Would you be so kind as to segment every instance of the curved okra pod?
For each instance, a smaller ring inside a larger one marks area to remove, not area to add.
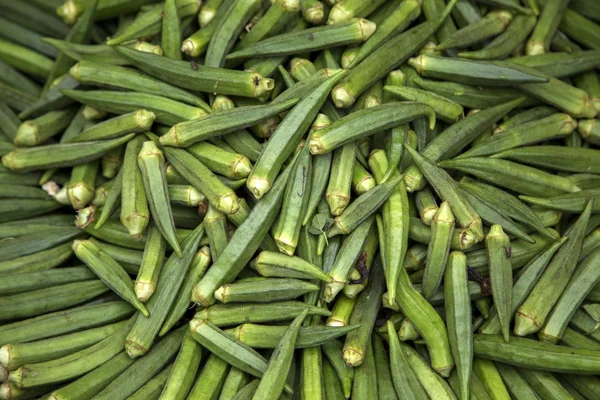
[[[510,321],[513,315],[512,298],[512,270],[510,257],[511,253],[510,240],[503,231],[501,225],[492,225],[492,226],[485,240],[489,260],[490,276],[493,299],[504,339],[508,343],[509,337]]]
[[[331,98],[338,108],[347,108],[353,105],[360,95],[377,81],[383,78],[390,72],[403,63],[428,41],[431,36],[438,30],[452,9],[456,1],[451,1],[447,6],[439,18],[423,23],[389,40],[351,69],[350,73],[332,90]]]
[[[468,47],[500,34],[505,31],[514,16],[510,11],[504,10],[493,10],[478,21],[468,25],[444,40],[437,46],[437,50],[445,50],[455,48],[463,48]]]
[[[405,124],[415,119],[422,117],[428,117],[431,129],[435,126],[435,113],[433,109],[424,103],[410,102],[405,103],[397,102],[393,102],[373,107],[355,112],[345,117],[318,131],[314,132],[309,141],[310,150],[312,154],[323,154],[331,151],[340,146],[354,141],[360,138],[372,135],[377,132]]]
[[[163,154],[153,141],[147,141],[143,143],[137,158],[137,162],[141,175],[153,219],[158,229],[178,255],[181,256],[181,250],[175,234],[175,228],[169,198],[165,173],[164,158]]]
[[[304,97],[285,117],[274,132],[260,156],[247,180],[247,186],[256,198],[260,199],[270,189],[284,162],[291,154],[300,141],[302,135],[307,131],[326,99],[332,87],[344,76],[346,72],[340,71],[321,83],[311,94]]]
[[[138,71],[120,66],[110,65],[85,59],[79,62],[71,68],[70,74],[78,83],[109,88],[118,88],[131,90],[172,99],[178,101],[201,108],[206,112],[210,112],[210,107],[197,95],[168,83],[157,79]],[[139,109],[143,109],[142,105]]]
[[[598,267],[600,259],[600,250],[597,249],[580,261],[576,271],[550,313],[544,326],[539,333],[539,338],[543,341],[557,343],[561,338],[570,319],[577,309],[577,306],[582,303],[587,295],[597,283],[600,279],[600,268]]]
[[[436,57],[427,55],[421,55],[415,58],[411,58],[408,62],[422,76],[472,85],[497,86],[510,86],[523,84],[540,83],[547,83],[549,80],[541,74],[530,71],[523,70],[518,67],[506,62],[492,61],[476,61],[465,59]]]
[[[448,203],[445,200],[440,206],[439,210],[433,218],[431,225],[432,236],[428,248],[426,260],[421,292],[424,297],[429,300],[433,297],[439,286],[443,277],[454,229],[454,217]]]
[[[161,136],[160,143],[166,146],[187,147],[195,143],[212,138],[233,133],[241,129],[252,126],[265,119],[276,115],[288,109],[297,103],[299,99],[291,99],[289,100],[265,105],[249,106],[241,107],[215,112],[198,119],[194,119],[176,124],[164,135]]]
[[[485,180],[525,195],[547,197],[580,191],[580,189],[567,179],[553,175],[538,169],[506,160],[480,157],[474,157],[472,158],[465,158],[443,161],[439,163],[439,167],[459,170],[481,178]]]
[[[193,232],[186,237],[182,243],[182,249],[183,257],[180,258],[177,254],[173,253],[165,263],[161,271],[155,291],[146,305],[151,317],[147,318],[140,314],[136,316],[135,323],[127,335],[125,342],[125,349],[130,357],[137,358],[147,353],[150,349],[174,302],[178,292],[182,285],[185,274],[199,245],[199,241],[204,232],[203,226],[199,225]]]
[[[409,218],[408,199],[403,181],[395,187],[393,192],[389,197],[382,210],[382,216],[385,222],[383,226],[385,234],[380,236],[379,239],[384,245],[380,245],[381,249],[384,253],[386,282],[388,287],[388,292],[392,303],[395,303],[395,293],[399,275],[403,265],[408,245]],[[384,174],[389,168],[385,154],[382,150],[374,150],[369,157],[369,165],[379,183],[383,180]],[[398,172],[393,171],[391,177],[398,177]]]
[[[477,147],[461,154],[457,158],[464,158],[484,156],[488,156],[525,145],[557,138],[563,138],[571,134],[575,129],[577,122],[567,114],[563,114],[557,113],[542,119],[526,123],[521,124],[511,129],[498,133],[478,143]]]
[[[249,47],[234,52],[226,56],[227,60],[234,60],[255,57],[263,57],[289,55],[321,50],[334,47],[364,42],[372,35],[375,30],[375,25],[370,21],[363,19],[353,19],[338,24],[326,26],[310,28],[297,32],[286,33],[263,40]]]
[[[276,400],[283,392],[289,371],[293,360],[295,343],[298,337],[299,330],[309,311],[305,309],[301,314],[294,319],[284,333],[279,343],[270,359],[254,395],[253,399],[267,399]]]
[[[222,303],[225,304],[232,302],[270,302],[286,300],[292,300],[301,295],[315,291],[319,289],[317,285],[297,279],[271,278],[250,278],[233,283],[224,285],[215,291],[215,298]]]
[[[253,254],[259,247],[276,217],[276,212],[281,206],[286,185],[291,172],[291,168],[295,164],[293,160],[291,166],[282,172],[270,191],[264,199],[256,204],[242,224],[238,227],[224,251],[212,267],[194,288],[192,295],[192,301],[207,306],[215,303],[214,292],[220,286],[235,278],[251,258]]]
[[[460,232],[460,242],[461,248],[465,249],[478,242],[483,240],[484,236],[481,219],[473,209],[460,190],[457,183],[444,171],[437,167],[429,160],[422,156],[412,149],[407,148],[416,164],[432,186],[444,201],[448,202],[456,218],[459,222],[463,229]]]
[[[111,257],[90,241],[75,240],[73,244],[73,248],[76,256],[86,264],[109,287],[122,298],[134,306],[146,317],[149,315],[145,307],[136,297],[133,287],[133,283],[123,268]]]
[[[580,253],[587,223],[591,213],[592,201],[590,201],[583,212],[577,220],[565,234],[569,238],[566,242],[558,251],[523,304],[519,308],[516,313],[514,333],[519,336],[523,336],[540,331],[548,315],[567,285],[574,273]]]
[[[104,111],[116,114],[123,114],[128,113],[145,108],[152,112],[157,116],[156,121],[165,124],[174,125],[180,122],[201,117],[205,115],[206,111],[200,108],[194,107],[165,97],[139,92],[130,92],[103,90],[86,91],[78,90],[61,90],[63,94],[84,104],[89,105]]]

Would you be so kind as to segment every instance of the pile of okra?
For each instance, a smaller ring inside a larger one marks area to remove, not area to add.
[[[0,399],[88,400],[345,400],[529,400],[600,400],[600,0],[7,0],[0,2]]]

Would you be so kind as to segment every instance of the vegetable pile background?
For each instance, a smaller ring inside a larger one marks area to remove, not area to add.
[[[600,399],[600,33],[600,0],[91,0],[0,0],[0,399],[219,399],[389,400],[398,399]]]

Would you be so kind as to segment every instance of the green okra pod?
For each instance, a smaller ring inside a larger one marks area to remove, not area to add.
[[[497,158],[508,159],[518,162],[521,162],[535,166],[560,171],[591,173],[597,173],[597,167],[592,160],[599,154],[597,149],[563,147],[546,145],[539,145],[537,146],[528,146],[504,151],[493,157]]]
[[[514,331],[516,335],[522,336],[539,331],[546,320],[548,315],[567,285],[575,270],[581,249],[585,228],[591,212],[592,202],[590,201],[583,212],[575,223],[566,233],[568,240],[558,251],[523,304],[518,308],[515,318],[515,327]]]
[[[49,76],[52,69],[53,61],[49,58],[35,51],[0,37],[0,60],[25,73],[41,78],[45,79]]]
[[[173,216],[169,200],[165,171],[165,160],[162,152],[153,141],[147,141],[143,143],[137,157],[137,164],[141,173],[141,177],[153,220],[156,226],[166,240],[178,255],[182,256],[181,248],[176,236]]]
[[[74,166],[72,170],[71,177],[68,184],[66,185],[68,198],[70,203],[74,209],[79,210],[83,209],[93,198],[95,190],[94,184],[99,164],[99,160],[95,160],[88,163]]]
[[[513,15],[510,11],[504,10],[493,10],[478,21],[470,24],[445,39],[437,47],[438,50],[445,50],[455,48],[463,48],[468,47],[500,34],[504,31],[513,19]]]
[[[526,53],[529,55],[543,54],[550,50],[550,43],[557,30],[569,2],[564,0],[553,0],[551,1],[547,1],[540,14],[536,25],[529,39],[526,44]]]
[[[317,87],[311,94],[304,97],[285,117],[274,132],[260,156],[248,178],[247,186],[256,198],[260,199],[271,187],[285,160],[290,156],[304,134],[318,113],[332,87],[344,76],[346,72],[338,72],[330,77]]]
[[[160,397],[166,399],[185,399],[192,386],[197,371],[200,365],[202,354],[202,348],[198,342],[193,338],[190,331],[186,330],[181,346],[171,369]]]
[[[590,51],[584,51],[569,53],[563,52],[543,54],[525,56],[512,58],[510,62],[534,68],[544,74],[556,78],[563,78],[581,74],[594,68],[598,63],[600,53],[597,49]]]
[[[224,304],[232,302],[253,302],[268,303],[285,300],[291,300],[301,295],[315,291],[319,289],[318,285],[296,279],[274,278],[249,278],[233,283],[224,285],[215,291],[215,298],[219,301]]]
[[[188,398],[191,400],[199,400],[207,398],[215,398],[221,391],[228,373],[230,366],[227,362],[214,354],[211,354],[202,370],[198,376],[195,383],[190,392]],[[258,380],[253,381],[258,385]]]
[[[492,226],[485,240],[489,261],[492,292],[494,303],[505,341],[509,340],[509,327],[512,316],[512,281],[512,270],[510,256],[512,251],[509,238],[503,231],[501,225],[492,225]]]
[[[131,395],[127,399],[134,400],[155,399],[159,398],[165,386],[167,380],[171,372],[172,364],[163,369]]]
[[[146,192],[144,186],[143,177],[138,165],[138,155],[142,149],[145,140],[145,136],[137,136],[127,143],[125,153],[123,167],[121,206],[120,218],[121,222],[127,229],[133,239],[139,240],[149,222],[150,214]]]
[[[164,135],[160,139],[161,144],[168,146],[187,147],[195,143],[218,136],[234,133],[240,129],[252,126],[260,121],[280,113],[288,109],[298,102],[297,98],[268,105],[262,105],[241,107],[218,111],[201,118],[176,124]]]
[[[280,302],[267,303],[216,304],[197,312],[194,317],[196,319],[205,319],[217,326],[225,326],[238,324],[246,322],[264,322],[288,320],[292,319],[301,314],[305,309],[309,309],[309,315],[330,316],[330,311],[317,306],[309,306],[302,302],[298,301],[278,301]]]
[[[309,144],[311,153],[317,155],[329,152],[340,146],[353,141],[362,137],[370,136],[379,131],[392,128],[396,126],[405,124],[419,117],[428,117],[431,129],[435,126],[435,114],[433,109],[424,103],[412,102],[401,103],[399,102],[393,102],[373,107],[355,112],[333,123],[329,126],[314,132],[310,139]]]
[[[201,223],[182,243],[182,249],[183,257],[179,257],[176,253],[172,254],[164,264],[159,277],[155,292],[147,303],[147,308],[150,314],[149,319],[140,314],[137,315],[135,323],[125,340],[125,348],[129,356],[136,359],[148,352],[160,330],[174,302],[193,257],[198,248],[200,239],[204,232],[203,226]]]
[[[435,112],[437,118],[446,123],[453,123],[455,122],[464,116],[464,110],[460,105],[448,99],[434,93],[428,92],[424,90],[402,86],[387,86],[383,87],[385,91],[410,101],[417,101],[431,106]]]
[[[474,374],[481,382],[487,392],[499,399],[509,399],[510,397],[508,390],[500,375],[495,363],[489,360],[480,358],[474,358]]]
[[[131,133],[139,133],[149,131],[156,116],[153,112],[145,110],[139,110],[134,112],[115,117],[92,126],[84,130],[66,142],[84,142],[108,139],[122,136]]]
[[[520,196],[521,199],[528,203],[540,206],[541,207],[568,212],[576,212],[581,213],[585,208],[589,200],[594,200],[594,205],[591,212],[597,211],[599,206],[600,190],[596,189],[591,190],[584,190],[570,194],[552,197],[550,198],[544,198],[525,196]]]
[[[302,279],[318,279],[327,282],[330,278],[319,267],[299,257],[286,255],[276,252],[266,251],[262,251],[257,258],[252,261],[250,265],[254,269],[262,276],[267,277],[295,278]]]
[[[164,6],[164,10],[161,16],[162,17],[161,36],[161,45],[163,49],[165,57],[172,59],[179,60],[181,59],[180,45],[181,41],[181,33],[180,20],[178,15],[177,0],[166,0]]]
[[[155,225],[151,224],[149,228],[139,271],[134,284],[134,288],[136,296],[141,302],[147,302],[154,292],[156,288],[157,283],[164,260],[166,248],[166,243],[161,233]]]
[[[450,387],[443,378],[443,375],[440,376],[440,372],[433,369],[426,360],[423,359],[414,349],[403,343],[400,343],[400,349],[404,352],[410,366],[422,386],[429,397],[433,397],[443,399],[454,399],[455,396]],[[448,371],[449,376],[450,371]]]
[[[441,282],[446,265],[454,228],[454,217],[447,202],[442,202],[438,211],[432,220],[431,227],[432,235],[428,248],[423,279],[422,294],[428,301],[435,294]]]
[[[405,353],[401,347],[397,333],[392,322],[386,322],[387,328],[390,359],[390,365],[393,383],[397,397],[406,396],[407,399],[428,399],[427,395],[409,364]]]
[[[82,260],[108,287],[135,307],[147,317],[148,313],[144,306],[137,298],[134,292],[133,283],[123,268],[111,257],[90,241],[75,240],[73,244],[73,248],[76,256]]]
[[[223,385],[221,392],[219,396],[219,400],[231,400],[242,388],[248,384],[250,379],[248,374],[236,368],[231,368],[228,373]]]
[[[331,214],[336,215],[340,215],[350,202],[350,196],[352,180],[347,171],[354,168],[356,160],[356,144],[353,142],[341,146],[333,152],[331,170],[327,187],[325,192],[326,198]]]
[[[20,146],[25,146],[29,147],[38,145],[60,132],[66,127],[74,116],[76,111],[76,108],[66,108],[66,109],[55,111],[51,111],[35,119],[23,122],[18,129],[14,141],[15,145]]]
[[[224,215],[209,205],[208,210],[203,221],[209,241],[211,255],[213,260],[216,261],[222,253],[227,245],[229,239],[228,238],[226,220]]]

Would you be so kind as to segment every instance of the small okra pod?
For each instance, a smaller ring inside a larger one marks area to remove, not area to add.
[[[360,138],[372,135],[377,132],[405,124],[415,119],[422,117],[428,117],[431,129],[435,126],[435,113],[433,109],[424,103],[410,102],[403,103],[399,102],[392,102],[354,112],[345,117],[318,131],[314,132],[309,141],[310,150],[312,154],[323,154],[331,151],[340,146],[354,141]]]
[[[222,183],[211,170],[206,167],[203,163],[186,150],[169,147],[165,147],[164,151],[167,159],[175,168],[188,182],[202,193],[217,210],[226,214],[234,214],[239,208],[239,200],[233,190]]]
[[[585,375],[596,375],[600,369],[600,358],[597,351],[556,345],[526,338],[514,337],[507,344],[500,335],[487,335],[475,334],[473,343],[474,356],[519,367],[550,372]]]
[[[373,189],[376,185],[375,180],[371,174],[358,162],[354,164],[352,179],[353,189],[356,194],[361,195]],[[314,157],[320,157],[324,155],[319,156]]]
[[[125,270],[110,256],[99,248],[89,240],[75,240],[73,243],[73,249],[76,256],[80,259],[112,290],[122,298],[131,304],[145,316],[147,317],[149,314],[145,306],[139,301],[134,292],[133,283]]]
[[[307,178],[312,174],[312,158],[306,145],[304,145],[298,156],[295,166],[288,181],[282,205],[279,216],[273,227],[273,237],[281,253],[293,255],[297,247],[302,225],[302,218],[305,214],[311,189],[310,185],[311,181]]]
[[[444,289],[446,316],[450,346],[456,365],[460,391],[460,399],[468,399],[469,395],[473,356],[472,349],[471,305],[469,295],[466,257],[461,252],[452,252],[449,256],[445,274]]]
[[[511,129],[496,133],[492,136],[478,143],[477,147],[473,148],[466,152],[461,154],[456,158],[465,158],[481,156],[488,156],[521,146],[568,136],[575,130],[577,123],[574,119],[567,114],[562,114],[558,113],[541,119],[521,124]]]
[[[295,318],[286,330],[274,352],[271,357],[257,389],[253,397],[256,400],[276,400],[283,392],[293,359],[295,345],[298,335],[299,330],[308,313],[307,309]]]
[[[564,0],[554,0],[550,1],[547,1],[540,14],[536,25],[526,45],[526,54],[531,55],[542,54],[548,52],[550,49],[550,43],[557,30],[569,2]]]
[[[427,344],[430,350],[431,364],[433,369],[443,376],[448,376],[455,364],[451,353],[447,330],[445,325],[442,319],[431,305],[419,292],[414,289],[406,271],[402,270],[399,277],[397,293],[397,301],[404,315],[415,325]]]
[[[562,336],[567,325],[574,312],[577,310],[577,306],[582,303],[587,295],[600,280],[600,268],[598,267],[600,260],[600,250],[598,249],[579,262],[576,271],[559,299],[553,309],[548,316],[546,323],[539,333],[540,340],[553,343],[557,343]]]
[[[180,22],[178,14],[177,0],[166,0],[164,4],[164,9],[161,15],[162,22],[161,25],[161,46],[164,52],[164,56],[173,59],[180,60],[181,58],[180,46],[181,42],[181,33]],[[182,10],[182,16],[186,14],[186,12]]]
[[[125,146],[121,146],[112,150],[103,156],[100,160],[101,163],[102,175],[104,178],[111,179],[115,178],[118,172],[121,168],[123,163],[123,159]]]
[[[299,257],[286,255],[278,252],[262,251],[257,258],[252,261],[250,266],[258,272],[261,276],[268,277],[293,278],[302,279],[318,279],[326,282],[330,279],[327,274],[322,271],[319,267]]]
[[[492,225],[492,226],[485,240],[489,261],[490,274],[492,293],[496,310],[502,330],[503,337],[508,343],[509,337],[510,321],[512,318],[512,282],[513,284],[511,261],[510,257],[511,253],[511,248],[510,239],[503,231],[501,225]]]
[[[301,0],[300,5],[302,13],[304,20],[313,25],[319,25],[325,22],[325,17],[326,15],[324,6],[322,1],[316,0]]]
[[[484,41],[502,33],[509,25],[513,18],[513,14],[507,10],[493,10],[478,21],[470,24],[463,28],[444,40],[437,46],[437,50],[445,50],[455,48],[465,48]]]
[[[98,159],[88,163],[74,166],[71,173],[71,177],[67,186],[67,194],[70,202],[74,209],[79,210],[83,208],[90,203],[94,195],[95,189],[95,181],[99,163]]]
[[[410,0],[395,6],[391,12],[385,15],[385,19],[381,24],[374,21],[370,15],[368,18],[377,24],[377,29],[373,35],[363,44],[357,48],[355,56],[347,66],[348,68],[352,68],[359,63],[390,39],[405,30],[421,13],[421,2],[418,0]]]
[[[420,216],[420,217],[424,224],[430,226],[433,220],[439,209],[435,199],[432,192],[430,188],[427,187],[423,189],[416,192],[415,196],[415,200]]]
[[[331,76],[317,87],[311,94],[304,97],[285,117],[274,132],[260,156],[248,178],[247,186],[256,198],[260,199],[271,187],[284,162],[292,153],[318,113],[332,87],[346,74],[342,71]]]
[[[125,342],[125,349],[130,357],[137,358],[144,355],[149,351],[169,312],[183,283],[186,272],[199,246],[199,242],[204,232],[203,225],[199,225],[196,229],[185,238],[182,243],[182,249],[183,257],[179,257],[176,253],[171,254],[163,266],[154,293],[146,305],[151,316],[147,318],[138,314],[133,327],[127,335]]]
[[[376,311],[380,306],[385,283],[385,277],[379,266],[375,265],[370,272],[370,278],[366,288],[358,297],[355,308],[350,318],[350,325],[361,325],[358,329],[349,333],[346,337],[342,352],[343,358],[347,365],[356,367],[362,364],[367,354],[368,348],[376,318]]]
[[[365,41],[372,35],[375,30],[375,24],[365,19],[354,19],[334,25],[310,28],[296,32],[291,32],[278,35],[261,41],[249,47],[239,50],[227,55],[227,60],[234,60],[255,57],[282,56],[286,55],[301,54],[307,52],[316,51],[334,47],[352,44],[357,44]]]
[[[186,329],[182,342],[163,389],[160,398],[172,400],[185,399],[193,384],[195,379],[196,373],[199,368],[202,356],[202,347],[192,336],[192,332]]]
[[[420,55],[419,57],[411,58],[408,62],[421,76],[456,82],[465,84],[491,86],[507,86],[536,83],[547,83],[549,79],[538,73],[530,70],[528,72],[512,64],[496,61],[476,61],[465,59],[436,57],[425,55]]]
[[[84,130],[66,142],[70,143],[79,142],[84,142],[114,138],[122,136],[131,133],[139,133],[149,131],[156,117],[153,112],[145,110],[139,110],[134,112],[118,116],[96,124]]]
[[[122,190],[123,167],[121,168],[114,179],[114,182],[109,192],[104,204],[100,215],[95,225],[95,229],[100,229],[108,220],[113,213],[120,205],[120,201]]]
[[[446,123],[450,123],[451,124],[464,117],[464,111],[462,106],[440,95],[420,89],[403,86],[389,86],[387,84],[384,88],[385,91],[393,94],[409,101],[417,101],[431,106],[435,112],[437,118]]]
[[[439,210],[434,217],[431,224],[432,237],[429,243],[421,293],[426,299],[430,300],[437,290],[443,278],[453,233],[454,229],[454,218],[448,202],[444,201],[440,206]]]
[[[227,7],[226,13],[221,18],[210,41],[205,58],[205,65],[209,67],[221,68],[225,63],[226,58],[244,27],[250,20],[254,14],[261,10],[261,2],[258,0],[249,0],[240,2],[236,1]]]
[[[183,121],[198,118],[207,114],[203,109],[191,106],[165,97],[139,92],[130,92],[103,90],[86,91],[78,90],[62,90],[63,94],[80,102],[93,105],[98,108],[111,113],[119,114],[123,114],[135,111],[142,108],[148,108],[157,115],[156,121],[164,124],[173,125]]]
[[[202,98],[195,94],[166,82],[160,80],[141,72],[120,66],[108,65],[102,62],[94,62],[86,59],[81,61],[71,68],[70,74],[78,83],[109,88],[115,88],[131,90],[171,99],[200,108],[206,112],[210,112],[210,108]],[[140,103],[140,107],[129,111],[133,112],[144,109],[143,103]],[[73,89],[69,87],[66,89]]]
[[[217,397],[220,392],[230,369],[230,364],[214,354],[210,354],[204,366],[198,376],[195,383],[188,396],[188,399],[193,400],[200,400],[210,398],[212,399]],[[258,380],[254,380],[255,383],[258,384]]]
[[[400,348],[407,360],[412,370],[422,387],[430,398],[443,399],[451,400],[456,398],[454,393],[444,378],[444,375],[440,375],[440,371],[437,371],[430,366],[428,362],[419,355],[416,350],[404,343],[400,343]],[[448,375],[451,373],[448,370]]]
[[[139,168],[137,159],[146,138],[143,136],[137,136],[128,142],[126,147],[123,166],[121,205],[120,221],[126,227],[133,239],[140,239],[150,219],[150,214],[146,192],[144,186],[142,173]]]
[[[460,190],[457,184],[446,172],[435,166],[432,162],[413,150],[407,147],[408,150],[416,164],[432,186],[444,201],[447,201],[453,213],[463,229],[460,232],[460,242],[461,248],[465,249],[476,243],[482,241],[484,237],[481,219],[473,209]]]
[[[500,399],[511,399],[506,386],[501,377],[499,372],[496,367],[495,363],[487,359],[479,358],[475,358],[473,364],[473,372],[482,383],[488,393],[492,394],[493,398]]]
[[[215,303],[214,291],[221,286],[234,278],[247,264],[266,236],[276,217],[276,213],[281,205],[286,185],[294,163],[294,162],[282,172],[270,191],[264,199],[256,204],[242,224],[239,225],[226,248],[219,258],[194,288],[192,295],[192,301],[207,306]]]
[[[318,205],[321,200],[326,189],[332,162],[333,153],[328,153],[324,155],[312,156],[312,165],[311,188],[306,213],[303,220],[303,225],[306,225],[312,218]],[[323,128],[331,124],[331,122],[328,117],[324,114],[319,113],[316,117],[311,127],[310,133]]]
[[[222,303],[225,304],[232,302],[271,302],[285,300],[292,300],[304,294],[319,290],[317,285],[297,279],[271,278],[249,278],[232,283],[224,285],[215,291],[215,298]]]
[[[149,226],[147,238],[145,244],[143,256],[137,276],[135,281],[134,288],[137,298],[144,303],[148,301],[156,289],[157,282],[163,265],[166,248],[166,243],[160,231],[153,223]]]
[[[173,203],[193,207],[197,206],[205,201],[206,201],[206,197],[201,193],[197,189],[190,185],[181,185],[169,184],[168,189],[169,199],[171,203]]]
[[[198,311],[193,317],[197,319],[206,319],[218,326],[226,326],[250,322],[254,323],[282,321],[292,319],[301,314],[305,309],[309,309],[309,316],[328,316],[332,313],[318,306],[310,306],[303,302],[297,301],[280,301],[273,303],[251,303],[229,304],[216,304]]]
[[[51,111],[35,119],[26,121],[19,125],[16,135],[13,140],[15,145],[20,146],[25,146],[29,147],[39,145],[63,130],[70,123],[76,112],[76,108],[69,107],[62,110],[55,111]]]
[[[165,12],[165,7],[163,3],[157,5],[153,5],[145,12],[141,13],[121,32],[117,35],[109,39],[106,43],[111,46],[148,36],[152,36],[161,32],[163,15]],[[175,4],[177,12],[179,18],[184,18],[188,16],[193,16],[198,12],[201,3],[194,0],[176,0]]]
[[[367,218],[377,211],[381,205],[385,203],[398,186],[402,180],[402,176],[397,176],[392,179],[375,187],[375,188],[357,198],[354,202],[350,203],[340,215],[335,218],[335,222],[329,229],[327,233],[328,237],[332,237],[341,234],[349,234],[355,229]]]
[[[208,209],[203,221],[209,241],[210,250],[213,261],[216,261],[222,253],[228,242],[227,225],[225,216],[209,204]]]
[[[548,106],[537,106],[518,113],[513,116],[507,120],[499,124],[494,130],[493,134],[498,134],[508,130],[516,127],[522,124],[541,119],[543,119],[550,116],[556,112],[555,108]]]
[[[525,301],[516,312],[514,333],[519,336],[523,336],[540,331],[548,315],[563,292],[574,273],[580,254],[586,226],[590,216],[593,201],[590,201],[581,215],[565,234],[568,238],[564,245],[559,249],[550,263]]]
[[[325,285],[324,299],[328,302],[332,302],[348,281],[352,268],[360,256],[364,245],[373,227],[374,218],[370,217],[365,220],[349,235],[345,239],[336,257],[335,262],[332,267],[327,273],[332,280]]]
[[[419,381],[409,363],[406,355],[402,348],[394,326],[390,320],[386,324],[387,328],[390,359],[390,366],[394,388],[398,397],[400,398],[424,400],[428,398],[427,394]]]
[[[365,3],[359,0],[347,0],[343,1],[330,1],[331,5],[333,6],[330,11],[327,22],[328,25],[338,24],[355,17],[359,17],[368,15],[379,7],[385,1],[381,0],[376,0],[369,3]]]
[[[298,102],[297,98],[280,102],[273,104],[239,107],[215,112],[199,119],[194,119],[176,124],[164,135],[160,139],[160,143],[166,146],[187,147],[195,143],[208,139],[219,136],[233,133],[241,129],[252,126],[265,119],[276,115],[288,109]]]
[[[329,179],[325,193],[326,200],[329,206],[330,211],[332,215],[340,215],[348,205],[350,201],[352,177],[347,171],[353,170],[356,160],[356,156],[357,150],[355,141],[341,146],[340,148],[334,150],[332,160],[331,171],[329,175]]]
[[[327,319],[326,326],[338,326],[340,327],[349,326],[349,321],[357,301],[357,297],[351,298],[341,293],[337,298],[333,308],[331,316]]]
[[[201,345],[227,363],[249,374],[261,378],[267,367],[267,361],[257,352],[250,347],[228,335],[209,321],[201,319],[192,319],[189,324],[189,328],[194,339],[198,341]]]
[[[175,326],[189,308],[191,293],[194,285],[197,283],[207,270],[211,263],[210,249],[205,246],[197,251],[192,260],[183,284],[177,295],[177,297],[159,333],[159,336],[163,336],[174,326]]]
[[[374,83],[383,78],[390,72],[402,64],[418,50],[440,27],[457,1],[453,1],[448,4],[439,18],[421,24],[387,41],[351,69],[350,73],[332,90],[331,96],[334,103],[338,108],[347,108],[353,105],[360,95]]]

